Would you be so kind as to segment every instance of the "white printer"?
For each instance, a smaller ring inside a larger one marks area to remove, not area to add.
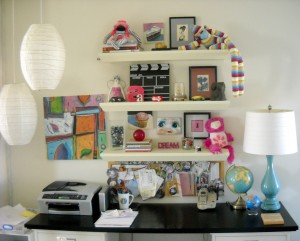
[[[99,192],[101,189],[101,185],[93,183],[88,183],[72,181],[55,181],[44,188],[42,192],[38,198],[38,202],[40,213],[53,214],[81,215],[92,215],[100,212],[99,203]]]

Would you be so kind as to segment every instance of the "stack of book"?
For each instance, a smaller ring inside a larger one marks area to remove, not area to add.
[[[152,151],[152,140],[148,139],[147,140],[139,141],[135,141],[133,140],[126,142],[125,151],[128,152],[148,152]]]
[[[140,49],[137,43],[135,42],[128,42],[124,44],[118,49],[115,49],[110,43],[104,44],[102,49],[103,53],[118,52],[125,52],[140,51]]]

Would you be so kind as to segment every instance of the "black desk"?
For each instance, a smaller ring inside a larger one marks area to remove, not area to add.
[[[94,227],[94,222],[100,217],[96,216],[80,216],[40,214],[25,224],[25,228],[32,229],[57,230],[72,231],[101,232],[128,233],[231,233],[254,232],[281,232],[294,231],[298,230],[298,226],[282,204],[279,211],[285,220],[285,225],[263,225],[260,215],[254,216],[248,216],[245,210],[234,210],[228,205],[224,203],[218,203],[216,209],[212,209],[203,211],[198,210],[195,204],[144,204],[140,203],[133,206],[139,213],[131,227],[127,228],[98,228]]]

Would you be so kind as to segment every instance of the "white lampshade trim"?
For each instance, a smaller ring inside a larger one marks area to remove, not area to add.
[[[34,99],[28,87],[25,83],[20,84],[9,84],[3,86],[0,95],[0,131],[7,144],[12,145],[23,145],[28,144],[31,140],[35,132],[37,124],[37,113],[36,104]]]
[[[23,39],[21,46],[20,55],[21,67],[24,78],[32,90],[55,89],[58,85],[63,75],[65,64],[65,49],[64,44],[59,34],[53,25],[47,24],[32,24],[29,28]]]
[[[245,129],[244,138],[244,144],[243,148],[246,153],[256,154],[261,155],[282,155],[295,153],[298,151],[295,118],[294,111],[288,110],[259,110],[255,111],[251,111],[246,113]]]

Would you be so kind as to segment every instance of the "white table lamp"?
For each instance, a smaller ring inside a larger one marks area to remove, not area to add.
[[[246,116],[244,138],[244,144],[243,148],[246,153],[261,155],[266,155],[267,159],[267,169],[261,184],[261,189],[266,198],[262,201],[261,207],[263,210],[274,211],[280,209],[280,204],[276,197],[279,191],[279,183],[273,167],[273,155],[283,155],[296,153],[298,151],[297,144],[296,128],[294,111],[288,110],[273,110],[270,105],[269,108],[264,110],[259,110],[247,112]]]

